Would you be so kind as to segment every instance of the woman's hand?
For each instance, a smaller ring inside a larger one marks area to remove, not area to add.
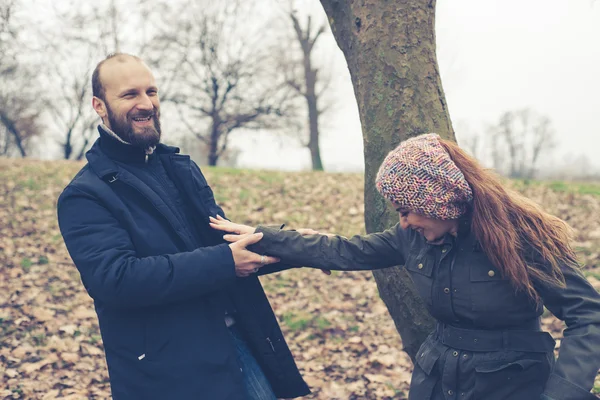
[[[210,226],[214,229],[226,232],[233,233],[240,235],[253,234],[257,228],[241,224],[237,224],[232,222],[225,219],[219,215],[215,218],[209,216],[210,222]]]

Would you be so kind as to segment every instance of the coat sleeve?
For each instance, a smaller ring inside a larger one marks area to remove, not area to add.
[[[544,285],[539,285],[538,290],[547,309],[566,323],[567,327],[560,345],[559,356],[545,388],[544,395],[554,400],[594,399],[598,398],[590,393],[600,366],[600,295],[595,289],[578,270],[564,267],[563,272],[566,283],[566,288],[549,287]]]
[[[146,257],[138,257],[134,246],[127,231],[119,223],[109,210],[92,196],[70,185],[61,195],[58,201],[58,218],[59,226],[67,248],[80,273],[83,284],[92,298],[110,307],[123,308],[133,308],[151,306],[179,301],[216,291],[233,282],[236,278],[233,257],[228,244],[199,248],[193,251]]]
[[[356,235],[349,239],[339,236],[313,235],[302,235],[295,231],[283,230],[259,226],[255,232],[262,232],[264,236],[258,243],[252,246],[252,250],[260,254],[266,254],[280,258],[282,262],[292,265],[334,270],[371,270],[385,268],[404,264],[403,237],[402,229],[397,225],[383,232],[362,236]]]

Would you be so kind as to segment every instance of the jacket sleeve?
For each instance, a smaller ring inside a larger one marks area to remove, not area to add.
[[[120,224],[110,211],[92,196],[70,185],[61,195],[58,201],[58,216],[59,226],[67,248],[80,274],[83,283],[91,297],[111,307],[122,308],[133,308],[150,306],[175,302],[213,292],[233,282],[236,278],[234,261],[228,244],[199,248],[193,251],[146,257],[138,257],[134,246],[127,231]]]
[[[538,290],[547,309],[566,323],[567,327],[560,345],[559,356],[545,388],[544,395],[554,400],[597,399],[597,397],[590,393],[600,366],[600,295],[578,270],[564,267],[563,272],[566,283],[566,288],[549,287],[544,285],[539,285]]]
[[[262,232],[264,236],[259,242],[252,246],[252,250],[260,254],[266,254],[280,258],[282,262],[292,265],[334,270],[371,270],[385,268],[404,264],[403,238],[402,229],[397,225],[383,232],[362,236],[356,235],[349,239],[339,236],[313,235],[302,235],[295,231],[283,230],[259,226],[255,232]]]

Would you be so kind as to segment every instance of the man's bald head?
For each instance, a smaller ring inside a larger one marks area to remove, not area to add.
[[[105,89],[100,75],[102,66],[107,63],[111,62],[120,63],[125,63],[134,60],[138,62],[143,64],[143,61],[139,57],[125,53],[110,53],[105,59],[98,63],[93,72],[92,77],[92,84],[93,96],[97,97],[105,101]]]
[[[105,125],[124,141],[130,144],[146,149],[153,147],[159,143],[161,134],[160,123],[160,104],[156,82],[151,70],[140,58],[127,54],[118,53],[110,55],[96,66],[92,76],[92,83],[93,91],[92,106]]]

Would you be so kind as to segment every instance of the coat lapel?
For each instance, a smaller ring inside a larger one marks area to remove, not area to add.
[[[188,248],[192,250],[196,247],[185,234],[185,230],[179,223],[177,218],[163,200],[147,185],[135,176],[126,170],[120,167],[112,160],[97,149],[92,148],[87,155],[88,162],[92,170],[104,181],[109,185],[119,185],[118,181],[134,189],[138,192],[153,205],[156,210],[167,220],[177,235]]]
[[[202,173],[198,167],[192,163],[189,156],[177,154],[160,155],[167,172],[178,188],[184,195],[193,213],[193,217],[197,223],[204,226],[208,226],[210,216],[220,215],[225,217],[223,210],[217,205],[214,199],[213,193]],[[222,233],[209,229],[208,231],[212,239],[212,245],[216,244],[223,243]]]

